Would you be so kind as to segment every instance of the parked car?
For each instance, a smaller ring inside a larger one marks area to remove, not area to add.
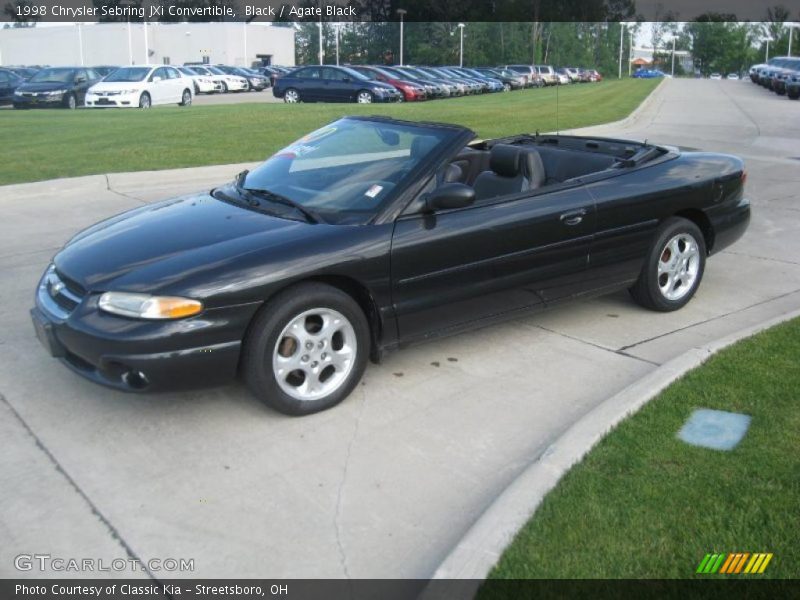
[[[136,65],[128,67],[122,67],[91,87],[86,95],[86,106],[93,108],[107,108],[111,107],[148,109],[154,105],[175,104],[188,107],[192,102],[194,85],[192,79],[183,75],[176,67],[165,65]]]
[[[360,73],[347,67],[325,66],[309,66],[300,68],[277,79],[272,89],[275,98],[282,98],[288,103],[321,101],[326,102],[353,102],[363,103],[400,101],[402,94],[390,84],[369,79]]]
[[[526,79],[526,87],[543,87],[545,83],[534,66],[530,65],[523,65],[518,64],[514,65],[506,65],[505,68],[514,72],[522,74]]]
[[[25,80],[13,71],[5,68],[0,68],[0,105],[5,104],[11,104],[13,100],[15,91]]]
[[[13,96],[13,106],[17,109],[40,107],[59,107],[74,109],[83,104],[87,91],[93,84],[101,79],[100,75],[91,69],[82,67],[54,67],[40,70],[29,79],[17,87]]]
[[[714,72],[709,75],[709,79],[714,80],[720,80],[722,79],[722,75],[720,73]]]
[[[595,69],[588,69],[587,72],[589,76],[590,81],[595,82],[599,82],[603,80],[602,75]]]
[[[425,87],[420,83],[410,81],[406,79],[402,79],[379,67],[369,66],[352,66],[351,64],[350,68],[360,73],[369,79],[386,83],[394,87],[401,92],[401,100],[412,102],[426,100],[427,94]]]
[[[207,192],[142,206],[77,233],[54,257],[36,288],[31,316],[36,334],[47,352],[81,377],[119,390],[139,392],[221,383],[240,375],[253,394],[280,412],[301,416],[330,408],[345,399],[359,382],[368,361],[400,347],[484,325],[574,298],[629,288],[634,301],[651,310],[666,312],[685,307],[700,286],[708,258],[728,247],[746,231],[750,216],[743,161],[731,155],[682,151],[639,142],[587,137],[526,134],[476,142],[472,131],[454,124],[413,123],[384,117],[345,117],[301,138],[253,170]]]
[[[534,66],[545,85],[558,85],[558,79],[555,71],[552,66],[548,65],[534,65]]]
[[[227,75],[233,77],[237,77],[243,79],[245,86],[244,91],[261,91],[269,87],[269,79],[262,75],[244,68],[224,65],[215,65],[215,67]]]
[[[559,68],[555,70],[559,85],[564,85],[572,83],[573,81],[565,68]]]
[[[207,94],[218,93],[223,91],[221,82],[215,80],[209,75],[201,72],[201,67],[176,66],[175,68],[184,76],[192,80],[193,84],[194,94],[197,95],[202,93]]]
[[[451,69],[463,75],[483,83],[489,88],[485,91],[492,92],[510,91],[511,87],[506,87],[503,81],[496,77],[482,72],[474,68],[462,67],[454,67]]]
[[[407,66],[395,66],[393,69],[410,77],[425,81],[439,87],[442,91],[443,97],[459,96],[464,94],[464,86],[460,86],[453,82],[442,78],[441,76],[435,76],[421,69]]]
[[[664,77],[665,74],[661,71],[657,69],[648,69],[640,68],[633,73],[632,78],[653,78]]]
[[[800,96],[800,73],[794,73],[789,76],[786,81],[786,92],[789,99],[793,100],[797,100]]]
[[[412,73],[404,69],[392,66],[380,66],[379,69],[398,79],[408,81],[416,85],[422,86],[425,90],[428,98],[440,98],[450,96],[450,91],[448,87],[442,84],[423,78],[418,73]]]
[[[729,73],[726,78],[728,80],[739,80],[740,78],[738,74],[734,73]]]
[[[786,94],[786,84],[788,77],[800,71],[800,58],[794,58],[788,57],[779,61],[771,72],[771,82],[768,87],[780,96]]]
[[[108,75],[120,66],[102,65],[100,66],[95,66],[91,68],[103,78]]]
[[[499,68],[483,67],[478,67],[474,70],[486,74],[499,80],[504,84],[504,88],[508,91],[520,89],[526,87],[526,77],[522,74],[513,72],[510,70],[498,67]]]
[[[191,68],[196,69],[201,73],[207,74],[215,83],[219,83],[223,93],[247,91],[250,87],[247,79],[241,76],[227,73],[216,66],[205,65],[202,67],[191,66]]]
[[[42,69],[34,67],[10,66],[5,68],[12,71],[24,80],[28,80],[39,71]]]

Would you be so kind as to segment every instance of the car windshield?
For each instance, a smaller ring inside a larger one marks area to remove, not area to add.
[[[150,71],[150,67],[123,67],[116,70],[106,77],[104,81],[107,82],[138,82],[144,80]]]
[[[177,67],[180,72],[186,75],[193,76],[198,75],[198,72],[188,67]]]
[[[225,72],[224,72],[220,69],[216,67],[207,67],[208,71],[209,71],[213,74],[218,75],[225,75]]]
[[[415,167],[453,137],[455,131],[447,128],[385,121],[378,119],[344,118],[311,133],[276,153],[265,162],[248,174],[242,183],[242,188],[272,192],[312,210],[328,223],[345,224],[366,224],[392,198],[394,190],[400,188]]]
[[[191,70],[201,75],[207,75],[209,74],[208,69],[198,66],[195,66],[191,67]]]
[[[76,70],[75,69],[61,68],[50,68],[38,72],[29,79],[29,82],[34,83],[58,83],[71,84],[74,82]]]

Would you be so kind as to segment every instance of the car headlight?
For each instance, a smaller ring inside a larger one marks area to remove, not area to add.
[[[15,96],[22,96],[22,92],[17,90],[15,90],[14,93]]]
[[[177,319],[199,314],[203,309],[202,303],[196,300],[179,297],[162,297],[143,294],[116,292],[107,292],[101,295],[98,305],[101,310],[114,314],[129,317],[152,320]]]
[[[68,90],[54,90],[47,93],[51,96],[56,96],[63,95],[68,92],[66,91]]]

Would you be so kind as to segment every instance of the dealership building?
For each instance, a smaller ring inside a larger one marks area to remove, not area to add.
[[[246,66],[261,64],[294,65],[294,28],[274,26],[264,23],[223,22],[205,23],[122,23],[92,23],[0,29],[0,65],[47,65],[54,66],[81,65],[170,64],[179,65],[189,62]]]

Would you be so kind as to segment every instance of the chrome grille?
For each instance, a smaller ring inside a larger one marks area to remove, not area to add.
[[[79,305],[86,293],[84,289],[75,282],[62,275],[51,265],[41,280],[38,292],[38,301],[41,307],[54,316],[65,320]]]

